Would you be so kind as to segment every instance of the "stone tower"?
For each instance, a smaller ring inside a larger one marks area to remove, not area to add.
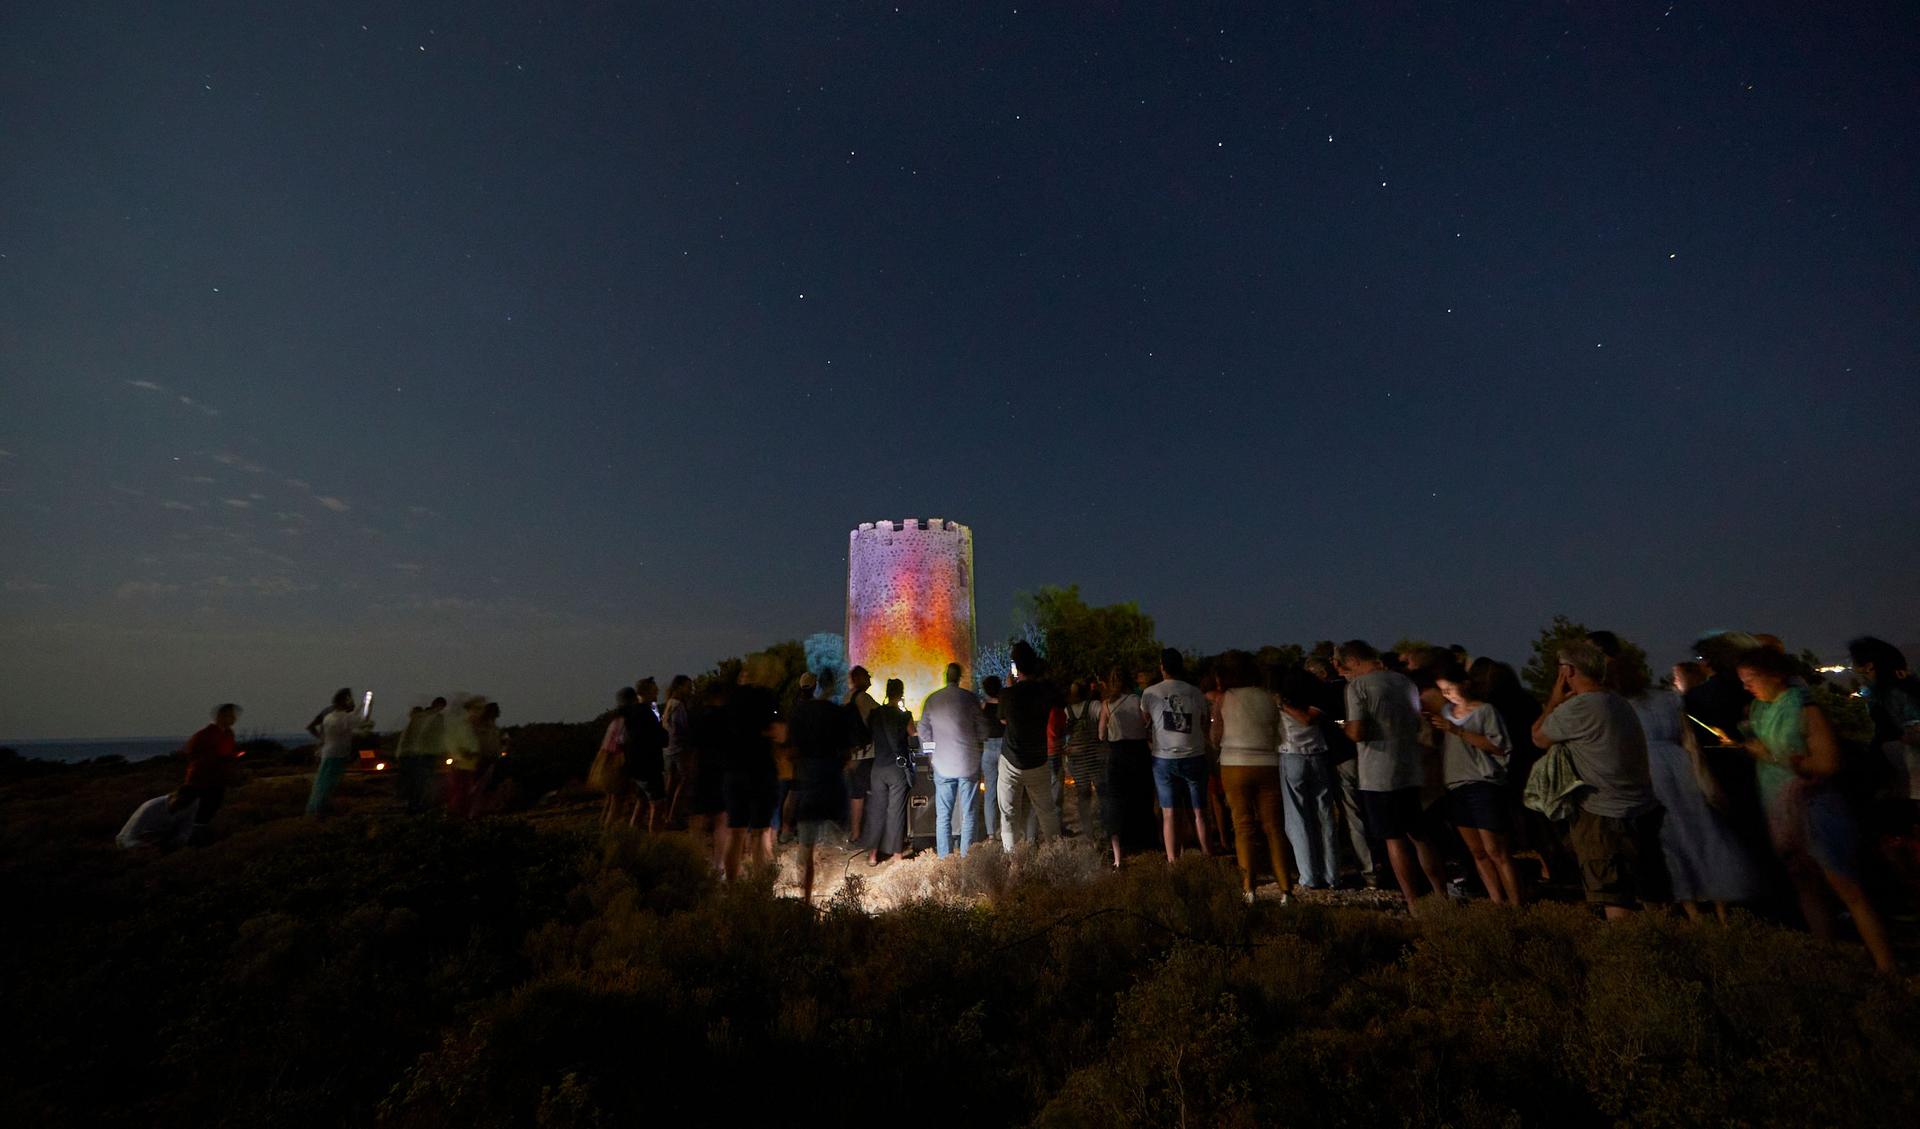
[[[972,539],[969,527],[941,519],[864,523],[850,533],[846,640],[849,664],[865,666],[874,678],[873,695],[882,699],[885,680],[900,677],[906,686],[905,707],[918,716],[925,697],[943,685],[945,665],[956,660],[966,669],[962,684],[972,687],[975,640]]]

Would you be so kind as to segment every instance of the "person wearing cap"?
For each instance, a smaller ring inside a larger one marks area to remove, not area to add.
[[[197,835],[204,834],[221,804],[227,787],[238,783],[238,759],[240,755],[233,730],[241,711],[236,703],[224,703],[213,709],[211,722],[192,735],[185,746],[185,754],[188,764],[184,782],[178,792],[181,804],[196,803],[192,831]]]

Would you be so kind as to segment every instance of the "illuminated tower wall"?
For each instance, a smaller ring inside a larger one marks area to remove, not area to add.
[[[886,679],[899,677],[906,685],[906,707],[917,715],[926,696],[943,685],[946,664],[957,660],[965,670],[963,685],[972,686],[975,639],[972,542],[970,528],[948,521],[907,519],[903,522],[864,523],[850,534],[846,641],[849,664],[865,666],[874,680],[873,695],[881,699]]]

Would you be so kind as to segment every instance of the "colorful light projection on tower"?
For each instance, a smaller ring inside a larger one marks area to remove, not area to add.
[[[906,685],[906,707],[917,715],[925,698],[944,684],[944,669],[949,662],[959,661],[965,670],[963,685],[972,686],[975,639],[972,541],[969,527],[939,519],[865,523],[850,533],[847,632],[848,663],[866,667],[874,680],[873,695],[880,699],[887,678],[900,678]]]

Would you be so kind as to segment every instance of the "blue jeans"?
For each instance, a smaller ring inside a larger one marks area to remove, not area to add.
[[[990,839],[998,837],[1000,814],[998,802],[999,772],[1003,738],[991,738],[984,741],[981,764],[982,779],[985,785],[984,802],[984,829],[986,837]]]
[[[960,856],[967,857],[974,839],[974,824],[973,809],[975,798],[979,793],[979,776],[948,777],[935,772],[933,776],[935,805],[935,844],[937,857],[945,859],[951,851],[950,843],[957,824]]]
[[[1204,756],[1173,758],[1155,756],[1153,760],[1153,774],[1159,803],[1163,810],[1173,810],[1183,795],[1192,810],[1206,813],[1207,761]]]
[[[330,757],[320,759],[306,807],[306,814],[312,816],[321,814],[335,788],[347,769],[350,757]]]
[[[1300,881],[1308,887],[1332,887],[1337,879],[1336,810],[1340,788],[1339,775],[1330,754],[1303,754],[1285,753],[1280,757],[1287,836],[1291,843]]]

